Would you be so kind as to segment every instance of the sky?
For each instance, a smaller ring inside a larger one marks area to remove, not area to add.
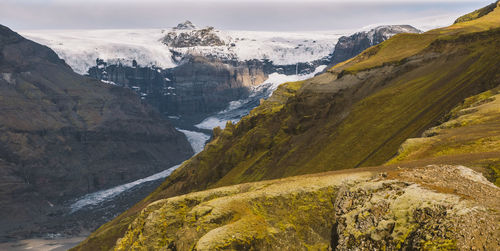
[[[495,0],[442,0],[438,1],[422,0],[310,0],[150,0],[0,0],[0,23],[16,30],[51,29],[109,29],[154,28],[169,28],[187,19],[200,26],[213,26],[221,29],[242,30],[292,31],[357,29],[372,25],[387,24],[409,24],[425,30],[452,23],[454,19],[461,15],[485,6]]]

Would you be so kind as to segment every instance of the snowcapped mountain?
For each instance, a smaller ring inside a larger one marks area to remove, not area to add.
[[[351,36],[364,36],[369,39],[372,45],[380,43],[388,39],[397,34],[404,33],[422,33],[422,31],[412,26],[408,25],[381,25],[383,26],[378,26],[369,30],[365,31],[361,31],[354,34]]]
[[[133,59],[141,66],[150,66],[154,65],[163,68],[169,68],[177,66],[172,59],[172,55],[168,47],[158,41],[165,35],[159,29],[143,29],[141,30],[40,30],[19,32],[24,36],[32,40],[45,45],[52,49],[74,69],[78,73],[83,74],[87,73],[88,69],[96,65],[96,59],[101,59],[105,61],[109,64],[120,64],[132,66]]]
[[[215,124],[224,125],[225,120],[237,120],[258,104],[259,99],[267,97],[280,84],[287,81],[303,79],[314,75],[318,69],[324,70],[329,65],[351,58],[370,46],[377,44],[400,32],[420,32],[409,25],[382,26],[345,36],[354,32],[348,30],[336,31],[300,32],[278,32],[219,30],[213,27],[198,27],[188,20],[169,29],[117,30],[73,30],[27,31],[21,33],[27,37],[50,47],[76,71],[81,74],[87,74],[106,83],[114,84],[132,89],[146,102],[156,107],[159,111],[168,116],[181,117],[191,126],[197,124],[197,128],[208,129]],[[234,101],[244,104],[236,109],[230,109]]]
[[[191,21],[187,20],[185,22],[181,23],[180,23],[175,27],[172,29],[177,30],[192,30],[197,29],[197,25],[196,27]]]
[[[272,61],[276,65],[286,65],[317,60],[329,55],[340,37],[352,33],[351,31],[286,32],[236,31],[221,31],[212,27],[200,28],[187,21],[169,29],[101,30],[35,30],[19,32],[25,37],[50,47],[76,71],[81,74],[86,74],[89,68],[96,65],[96,59],[100,59],[108,64],[120,64],[128,66],[132,66],[134,59],[139,66],[156,66],[164,69],[175,67],[183,55],[190,54],[214,57],[225,60],[235,60],[242,61],[255,59]]]

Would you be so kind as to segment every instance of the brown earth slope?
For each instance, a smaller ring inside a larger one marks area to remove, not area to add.
[[[68,199],[147,176],[181,162],[192,154],[192,150],[185,136],[160,117],[158,113],[141,103],[140,99],[130,91],[81,76],[73,72],[53,51],[46,47],[25,39],[4,26],[0,26],[0,216],[0,237],[4,236],[15,231],[17,236],[40,230],[40,224],[34,223],[47,219],[49,212]]]

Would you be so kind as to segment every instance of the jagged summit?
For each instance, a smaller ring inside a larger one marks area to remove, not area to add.
[[[214,27],[209,27],[198,29],[188,21],[184,23],[180,24],[160,40],[165,44],[170,47],[183,47],[206,46],[220,46],[225,45],[223,38],[219,37]],[[191,28],[184,28],[186,27],[193,27]]]
[[[180,23],[175,27],[172,29],[179,30],[192,30],[197,29],[197,26],[192,23],[191,21],[187,20],[182,23]]]

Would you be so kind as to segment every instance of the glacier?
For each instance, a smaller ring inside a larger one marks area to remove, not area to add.
[[[82,209],[82,208],[95,206],[105,201],[109,201],[120,194],[126,191],[145,183],[157,180],[166,178],[182,164],[180,164],[168,168],[160,172],[144,178],[137,180],[128,183],[92,193],[87,194],[73,201],[69,207],[70,209],[70,214],[74,213]],[[210,137],[209,135],[202,133],[175,128],[185,134],[193,149],[196,154],[202,151],[204,146],[206,142]]]
[[[287,82],[292,82],[304,80],[313,77],[317,74],[325,70],[326,65],[317,66],[314,72],[307,74],[285,75],[286,74],[273,73],[269,75],[268,79],[261,84],[251,88],[249,97],[244,99],[230,102],[226,109],[216,114],[205,119],[200,123],[195,125],[196,128],[211,130],[216,127],[225,128],[227,121],[231,121],[233,123],[237,123],[242,117],[247,115],[251,110],[259,105],[261,99],[268,99],[278,87],[280,85]]]
[[[103,29],[99,30],[23,30],[20,34],[36,42],[46,45],[52,49],[75,71],[80,74],[86,74],[89,68],[96,65],[96,59],[100,59],[109,64],[121,64],[127,66],[133,66],[134,59],[139,67],[154,66],[165,69],[177,67],[172,51],[187,54],[211,55],[223,59],[235,59],[242,61],[256,59],[272,61],[276,65],[288,65],[303,62],[308,62],[322,58],[331,53],[336,43],[341,36],[351,34],[353,30],[302,32],[237,31],[233,30],[223,31],[217,30],[217,34],[225,41],[226,45],[222,46],[200,46],[185,48],[172,48],[162,43],[161,39],[171,30],[159,29]]]

